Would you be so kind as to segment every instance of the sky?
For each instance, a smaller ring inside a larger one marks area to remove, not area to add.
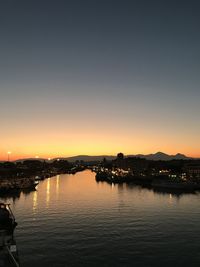
[[[64,0],[25,0],[1,0],[0,5],[0,159],[6,159],[8,151],[12,152],[11,159],[30,157],[58,157],[84,154],[89,155],[116,154],[121,151],[125,154],[150,153],[161,151],[171,154],[183,153],[189,156],[200,157],[200,125],[199,121],[200,107],[199,103],[200,97],[200,5],[199,1],[169,0],[165,1],[133,0]]]

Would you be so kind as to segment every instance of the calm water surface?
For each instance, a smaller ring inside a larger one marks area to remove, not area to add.
[[[74,175],[62,175],[44,180],[37,186],[37,191],[27,194],[21,193],[20,197],[15,199],[9,198],[5,201],[11,202],[14,213],[19,224],[15,233],[18,245],[22,267],[43,266],[59,267],[106,266],[200,266],[200,194],[187,194],[179,196],[167,193],[157,193],[151,190],[129,185],[111,185],[104,183],[96,183],[94,173],[85,171]]]

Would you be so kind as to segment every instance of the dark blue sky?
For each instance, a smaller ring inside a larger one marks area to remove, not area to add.
[[[24,136],[30,136],[26,145],[34,139],[35,144],[41,147],[39,154],[55,153],[55,148],[59,149],[63,141],[66,147],[65,154],[79,153],[79,149],[73,150],[82,133],[85,139],[89,139],[91,143],[86,142],[79,143],[80,153],[87,153],[88,146],[90,154],[116,152],[120,149],[126,153],[151,152],[158,150],[164,150],[168,153],[178,151],[194,155],[200,155],[198,143],[198,139],[200,132],[199,118],[200,80],[200,1],[100,1],[51,1],[37,0],[33,1],[1,0],[0,8],[0,106],[3,144],[0,153],[7,149],[18,150],[23,146]],[[41,136],[46,136],[51,131],[56,132],[48,137],[48,142],[53,142],[55,147],[47,151],[48,144]],[[80,134],[76,139],[72,138],[66,125]],[[95,144],[102,140],[102,150],[95,148]],[[116,133],[117,137],[113,141],[112,136]],[[22,153],[33,153],[26,151],[22,149]],[[57,130],[52,129],[53,124]],[[89,136],[93,131],[93,137]],[[69,145],[68,139],[72,140]],[[60,136],[61,132],[66,134]]]

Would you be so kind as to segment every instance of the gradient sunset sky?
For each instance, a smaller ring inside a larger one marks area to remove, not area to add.
[[[57,157],[81,154],[95,155],[106,154],[115,154],[121,151],[126,154],[151,153],[162,151],[170,154],[181,153],[196,157],[200,157],[200,103],[200,1],[189,1],[117,0],[76,0],[33,0],[0,0],[0,159],[6,159],[8,151],[12,151],[11,159],[39,156],[44,157]]]

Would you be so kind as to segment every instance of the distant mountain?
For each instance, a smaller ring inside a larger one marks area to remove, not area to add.
[[[175,160],[183,160],[194,159],[189,157],[188,157],[183,154],[178,153],[175,155],[169,155],[165,153],[161,152],[158,152],[154,154],[149,154],[145,155],[141,154],[131,155],[126,155],[126,157],[137,157],[144,158],[148,160],[163,160],[165,161],[177,159]],[[77,155],[79,156],[67,157],[60,157],[59,159],[67,160],[70,162],[81,161],[81,160],[86,162],[101,161],[105,158],[108,160],[112,160],[116,159],[116,154],[115,156],[111,155],[101,155],[97,156],[81,155]],[[47,161],[47,159],[39,158],[28,158],[26,159],[22,159],[15,161],[17,162],[27,160],[34,160]],[[54,158],[56,159],[52,159],[51,161],[58,159],[59,158]]]
[[[68,161],[70,162],[81,161],[81,160],[87,162],[98,161],[102,161],[105,157],[108,160],[112,160],[116,158],[116,156],[105,155],[95,156],[81,155],[77,155],[79,156],[68,157],[63,159],[69,160]]]
[[[65,157],[53,158],[52,157],[51,162],[55,160],[59,160],[58,159],[62,160],[66,160],[70,162],[81,161],[89,162],[98,161],[102,161],[105,157],[108,160],[112,160],[116,158],[116,156],[103,155],[97,156],[82,155],[78,155],[78,156],[69,157]],[[48,161],[48,159],[40,158],[24,158],[26,159],[21,159],[14,161],[17,162],[22,162],[28,160],[33,160],[44,161]]]
[[[33,160],[42,161],[42,162],[48,160],[44,158],[26,158],[22,159],[19,159],[14,162],[21,162],[29,160]]]
[[[134,155],[134,156],[147,159],[148,160],[162,160],[167,161],[177,159],[175,160],[180,160],[193,159],[188,157],[183,154],[178,153],[175,155],[169,155],[165,153],[161,152],[158,152],[154,154],[142,155],[143,154]]]
[[[178,160],[183,159],[183,160],[192,159],[182,154],[178,153],[175,155],[169,155],[165,153],[161,152],[158,152],[154,154],[142,155],[144,154],[130,155],[126,155],[126,157],[137,157],[144,158],[148,160],[162,160],[166,161],[176,159]],[[116,159],[116,156],[108,155],[92,156],[85,155],[81,155],[77,156],[64,158],[70,162],[74,162],[78,160],[82,160],[86,162],[98,161],[102,161],[104,157],[105,158],[108,160],[112,160]]]

